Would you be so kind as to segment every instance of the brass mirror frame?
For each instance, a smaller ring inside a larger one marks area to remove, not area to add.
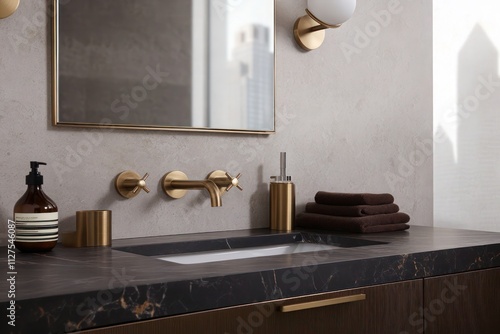
[[[112,129],[145,130],[179,131],[188,132],[234,133],[237,134],[252,134],[267,135],[276,133],[276,0],[273,0],[274,4],[274,20],[273,59],[273,126],[273,130],[257,130],[231,129],[200,127],[174,126],[156,126],[134,125],[103,123],[64,122],[59,121],[59,41],[58,37],[59,19],[59,0],[53,0],[52,21],[52,81],[51,85],[52,93],[52,125],[59,127],[89,128]]]

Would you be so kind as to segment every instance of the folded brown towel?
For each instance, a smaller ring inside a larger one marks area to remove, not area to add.
[[[380,194],[362,193],[336,193],[332,192],[318,191],[315,196],[315,202],[319,204],[332,205],[347,205],[351,206],[356,205],[375,205],[390,204],[394,202],[394,198],[391,194],[385,193]]]
[[[306,204],[305,211],[309,213],[315,213],[327,215],[349,217],[359,217],[371,215],[385,214],[396,213],[399,211],[399,206],[395,204],[371,205],[338,206],[331,205],[319,204],[312,202]]]
[[[352,232],[359,233],[369,233],[390,231],[405,230],[410,227],[405,223],[409,222],[410,218],[407,214],[400,212],[396,213],[361,217],[343,217],[333,216],[311,213],[302,213],[298,214],[295,220],[295,225],[308,228],[327,229],[325,230]]]
[[[406,230],[410,228],[410,225],[409,225],[405,223],[401,224],[395,224],[377,225],[373,226],[365,227],[361,233],[373,233],[386,232],[399,231]]]

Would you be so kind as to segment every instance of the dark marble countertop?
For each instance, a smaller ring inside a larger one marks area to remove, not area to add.
[[[304,231],[303,237],[329,244],[342,237],[373,241],[374,245],[344,248],[308,253],[281,255],[263,258],[243,259],[202,264],[183,265],[162,261],[150,256],[139,255],[114,249],[149,244],[176,243],[180,248],[194,240],[205,240],[205,243],[224,242],[228,244],[241,237],[281,235],[292,237],[302,230],[287,234],[272,232],[266,229],[113,240],[113,248],[65,248],[59,245],[53,251],[42,254],[16,253],[15,284],[16,327],[10,327],[4,317],[0,325],[0,333],[60,333],[166,316],[338,290],[494,267],[500,267],[500,233],[412,226],[408,231],[371,234],[345,234],[320,231]],[[1,282],[0,307],[4,309],[9,306],[9,283],[4,278]],[[1,247],[2,256],[0,262],[8,279],[7,248]]]

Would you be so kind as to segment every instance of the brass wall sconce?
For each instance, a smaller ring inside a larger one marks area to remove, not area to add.
[[[19,6],[20,0],[0,0],[0,19],[6,18],[15,12]]]
[[[302,16],[296,20],[293,31],[295,39],[298,45],[306,51],[310,51],[316,49],[323,43],[325,36],[325,29],[332,28],[337,28],[351,17],[356,7],[356,0],[308,0],[306,11],[307,15]]]

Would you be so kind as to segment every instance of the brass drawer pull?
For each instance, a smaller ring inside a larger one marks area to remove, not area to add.
[[[278,307],[278,310],[282,312],[290,312],[314,308],[327,306],[354,302],[363,300],[367,299],[365,294],[358,294],[356,295],[333,298],[324,300],[308,302],[301,303],[288,305],[283,305]]]

